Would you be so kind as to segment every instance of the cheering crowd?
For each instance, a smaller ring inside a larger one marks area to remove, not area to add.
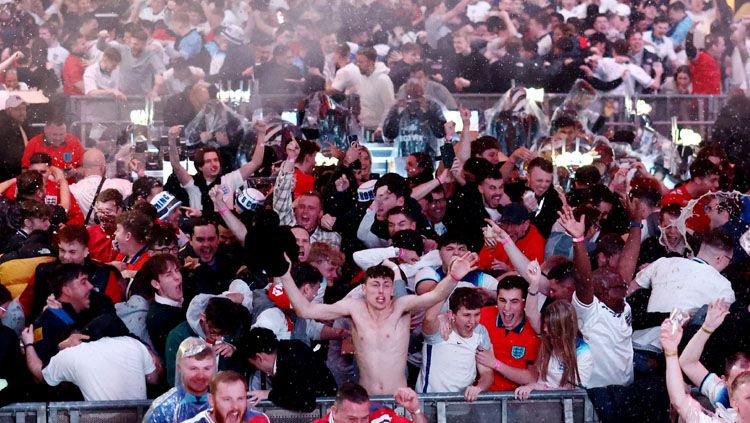
[[[749,292],[745,285],[750,267],[750,165],[748,158],[747,38],[750,7],[695,1],[504,1],[191,1],[0,1],[1,75],[7,94],[0,116],[0,314],[0,401],[153,400],[144,422],[270,421],[251,407],[264,400],[291,411],[311,412],[319,397],[337,397],[324,422],[407,420],[368,400],[373,395],[393,396],[415,422],[427,422],[418,394],[452,392],[473,403],[482,392],[511,391],[522,401],[535,391],[585,389],[601,422],[670,421],[670,408],[688,422],[742,422],[750,419]],[[648,132],[641,128],[611,131],[612,102],[597,103],[596,94],[641,94],[732,94],[710,135],[699,147],[678,150],[680,166],[669,166],[666,153],[644,154]],[[163,148],[171,172],[164,179],[148,176],[136,156],[105,151],[71,134],[64,96],[110,96],[115,103],[142,96],[155,100],[165,126]],[[282,108],[250,118],[216,100],[217,92],[236,89],[300,99],[298,126],[280,119]],[[472,112],[456,103],[455,93],[507,93],[478,135],[472,128]],[[538,111],[525,87],[572,94],[552,117]],[[29,125],[28,90],[39,90],[51,100],[41,133]],[[373,174],[373,155],[365,144],[397,148],[394,173]],[[561,163],[561,155],[590,147],[591,164]],[[444,109],[458,110],[459,122],[445,122]],[[686,395],[687,380],[701,393]]]

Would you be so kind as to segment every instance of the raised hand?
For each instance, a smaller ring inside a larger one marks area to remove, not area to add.
[[[396,402],[403,407],[412,414],[419,409],[419,398],[415,391],[407,387],[402,387],[397,390],[394,397]]]
[[[450,277],[456,281],[460,281],[470,272],[476,269],[479,259],[476,253],[468,252],[460,257],[455,258],[450,265],[449,273]]]
[[[485,221],[492,232],[497,241],[503,244],[511,240],[510,237],[505,230],[500,227],[497,223],[490,219],[485,219]]]
[[[706,330],[712,331],[716,330],[723,322],[725,318],[729,313],[730,304],[726,302],[723,298],[719,298],[709,304],[707,314],[703,326]]]
[[[342,174],[335,182],[336,191],[339,192],[344,192],[349,189],[350,185],[350,182],[347,176]]]
[[[288,143],[286,147],[287,161],[292,162],[296,162],[297,159],[300,153],[300,147],[296,140],[294,139]]]
[[[529,286],[530,291],[538,292],[539,284],[541,280],[542,275],[541,269],[539,264],[536,259],[528,263],[527,271]]]
[[[224,186],[222,185],[216,185],[210,189],[209,192],[209,196],[213,203],[217,205],[223,205],[224,203],[223,199],[224,191]]]
[[[471,110],[467,108],[466,109],[463,105],[459,105],[459,113],[465,128],[468,130],[468,125],[470,124]],[[459,79],[464,79],[462,78],[456,78]]]
[[[664,353],[677,353],[680,340],[681,340],[683,329],[681,325],[673,325],[672,319],[666,318],[661,326],[660,336],[660,340]]]
[[[569,206],[564,206],[562,210],[558,212],[560,217],[558,221],[565,230],[570,237],[575,238],[579,238],[585,235],[585,224],[584,222],[585,216],[581,215],[580,219],[577,222],[574,217],[572,208]]]

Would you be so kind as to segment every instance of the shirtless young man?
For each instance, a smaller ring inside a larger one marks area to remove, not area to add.
[[[478,256],[472,252],[457,258],[451,263],[448,274],[437,286],[434,290],[422,295],[407,295],[394,300],[394,272],[384,265],[371,266],[366,273],[366,280],[363,286],[364,299],[345,298],[333,304],[312,304],[305,299],[288,273],[280,278],[294,309],[300,317],[319,320],[334,320],[341,317],[351,317],[353,324],[352,334],[360,376],[360,384],[365,387],[370,395],[393,395],[397,389],[406,386],[406,361],[410,331],[411,311],[425,309],[439,302],[445,301],[453,291],[457,283],[468,273],[476,268]]]

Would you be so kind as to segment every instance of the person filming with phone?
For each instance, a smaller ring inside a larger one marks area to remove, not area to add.
[[[393,141],[394,146],[397,150],[397,170],[401,173],[405,172],[406,157],[413,153],[424,152],[435,158],[438,150],[438,139],[445,137],[445,131],[444,127],[446,122],[440,104],[425,97],[422,85],[418,81],[410,80],[403,86],[406,96],[398,101],[389,111],[384,122],[384,135],[386,139]]]

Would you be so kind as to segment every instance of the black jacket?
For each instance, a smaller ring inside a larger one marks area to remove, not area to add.
[[[3,147],[3,153],[0,157],[0,181],[4,181],[17,176],[21,174],[21,163],[23,154],[25,147],[19,125],[14,121],[10,117],[5,111],[0,111],[0,143]],[[32,136],[28,126],[24,124],[23,127],[28,137]]]
[[[317,397],[334,396],[337,390],[335,381],[330,371],[323,362],[318,359],[311,348],[300,341],[294,340],[281,340],[277,350],[276,373],[272,378],[272,387],[268,399],[276,405],[286,409],[296,411],[309,412],[315,409]]]

